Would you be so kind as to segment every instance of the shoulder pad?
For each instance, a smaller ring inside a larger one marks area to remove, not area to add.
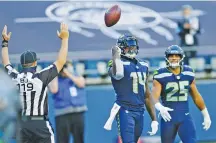
[[[138,58],[136,59],[141,65],[149,67],[149,63],[146,61]]]
[[[163,73],[167,71],[166,68],[162,67],[157,68],[159,69],[154,70],[153,75],[159,74]]]
[[[195,71],[192,67],[188,65],[185,65],[183,67],[184,69],[182,70],[187,71],[195,72]]]
[[[153,75],[157,75],[159,73],[158,70],[154,70]]]

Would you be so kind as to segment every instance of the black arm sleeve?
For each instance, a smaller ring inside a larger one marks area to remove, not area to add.
[[[58,72],[56,66],[53,64],[51,65],[46,68],[45,68],[39,72],[37,73],[37,77],[47,86],[58,74]]]

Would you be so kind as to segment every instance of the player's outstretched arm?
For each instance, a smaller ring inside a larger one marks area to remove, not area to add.
[[[8,51],[8,43],[10,39],[12,33],[11,32],[7,33],[7,26],[5,25],[2,32],[2,62],[4,66],[11,64],[10,63]]]
[[[112,61],[112,66],[110,70],[111,71],[111,75],[117,80],[119,80],[124,77],[124,70],[123,63],[120,58],[121,53],[121,49],[119,47],[115,46],[112,48],[112,59],[113,63]]]
[[[152,131],[151,132],[147,132],[151,135],[155,135],[157,133],[158,129],[158,124],[157,120],[154,106],[154,102],[149,89],[148,83],[146,81],[145,85],[146,89],[145,98],[146,96],[145,100],[145,104],[148,112],[152,120],[151,127]]]
[[[203,121],[204,129],[207,130],[210,128],[211,124],[211,120],[207,109],[203,99],[198,90],[195,83],[195,79],[191,84],[190,88],[191,87],[190,93],[192,97],[194,102],[199,109],[201,111],[204,118],[204,123]]]
[[[170,117],[169,111],[173,111],[174,110],[167,107],[165,107],[159,102],[159,98],[161,94],[162,89],[162,85],[156,80],[153,80],[153,87],[152,94],[154,98],[155,103],[155,107],[160,113],[165,122],[170,121],[171,119],[171,115]]]
[[[60,72],[63,67],[64,64],[66,63],[68,51],[68,44],[69,34],[68,27],[65,23],[61,23],[60,29],[60,33],[58,30],[57,33],[58,36],[62,41],[61,47],[59,51],[57,60],[53,63],[56,65],[58,73]]]

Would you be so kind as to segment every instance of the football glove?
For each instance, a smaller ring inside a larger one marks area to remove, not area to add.
[[[203,127],[204,130],[208,130],[209,129],[211,125],[211,121],[207,108],[206,108],[201,111],[203,115],[204,119],[204,122],[201,124],[205,127]]]
[[[155,108],[160,112],[160,114],[164,120],[166,122],[171,120],[172,119],[169,113],[169,111],[173,111],[173,109],[166,107],[162,105],[158,102],[158,103],[155,104]]]
[[[151,136],[156,134],[158,130],[158,125],[160,124],[156,121],[152,121],[151,123],[151,127],[152,131],[150,132],[149,130],[148,134],[151,135]]]

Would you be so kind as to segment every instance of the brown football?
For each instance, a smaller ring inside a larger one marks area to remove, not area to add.
[[[105,21],[106,26],[109,27],[113,26],[114,25],[119,21],[121,14],[121,10],[119,6],[117,5],[115,5],[113,6],[106,11],[104,19]]]

